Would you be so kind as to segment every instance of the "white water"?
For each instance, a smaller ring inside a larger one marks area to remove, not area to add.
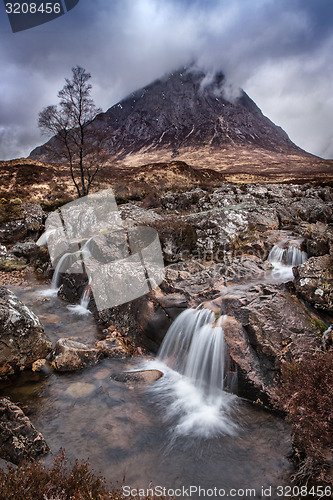
[[[91,289],[90,286],[90,281],[89,283],[85,288],[81,298],[80,304],[67,306],[67,309],[71,311],[73,313],[81,316],[91,314],[91,311],[89,311],[88,307],[90,300]]]
[[[171,424],[172,440],[181,436],[192,435],[205,438],[220,434],[235,435],[237,428],[230,415],[237,398],[223,389],[230,388],[234,379],[234,375],[228,372],[229,359],[221,320],[215,321],[215,315],[207,309],[189,309],[179,315],[169,329],[162,344],[157,360],[150,363],[150,368],[160,369],[165,375],[148,389],[152,392],[153,398],[159,406],[163,407],[165,418]]]
[[[307,260],[307,256],[306,252],[302,251],[298,248],[294,246],[289,246],[286,248],[282,248],[276,245],[274,245],[268,256],[268,260],[273,266],[273,276],[280,278],[285,281],[292,280],[293,276],[292,268],[299,265],[303,264]]]

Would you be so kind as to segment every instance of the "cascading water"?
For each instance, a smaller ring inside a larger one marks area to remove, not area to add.
[[[80,304],[67,306],[67,310],[68,309],[75,314],[77,314],[81,316],[91,314],[91,311],[89,311],[88,306],[89,305],[91,292],[90,282],[90,280],[88,284],[85,288],[80,301]]]
[[[88,258],[91,254],[90,255],[89,244],[92,239],[88,239],[84,244],[81,249],[77,250],[73,252],[67,252],[62,255],[57,264],[54,271],[51,282],[51,287],[48,289],[40,293],[42,295],[48,297],[56,296],[58,292],[59,288],[61,274],[70,268],[74,263],[80,259],[84,258]]]
[[[154,393],[155,399],[165,410],[167,420],[172,421],[173,438],[189,434],[198,436],[209,437],[218,434],[235,434],[237,427],[230,417],[230,412],[236,400],[234,396],[224,390],[231,390],[236,376],[230,372],[229,359],[222,325],[223,319],[215,320],[215,315],[207,309],[189,309],[180,314],[169,329],[162,344],[155,366],[166,374],[150,389]]]
[[[229,358],[222,325],[223,318],[219,318],[215,325],[215,314],[207,309],[189,309],[180,314],[169,329],[162,344],[158,357],[163,362],[171,368],[186,376],[197,386],[210,395],[214,395],[218,390],[230,389],[232,384],[230,374],[227,370]]]
[[[307,256],[306,252],[300,250],[298,247],[291,245],[286,248],[282,248],[276,245],[274,245],[268,256],[268,260],[273,266],[273,275],[280,277],[284,281],[293,279],[293,275],[292,268],[299,265],[303,264],[307,260]]]

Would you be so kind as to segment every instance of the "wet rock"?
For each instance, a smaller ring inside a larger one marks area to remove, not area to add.
[[[30,258],[40,247],[37,246],[35,242],[31,241],[27,241],[29,242],[23,242],[17,243],[11,248],[11,252],[16,256],[19,257]]]
[[[222,313],[229,315],[223,326],[230,354],[239,369],[240,393],[245,396],[255,400],[259,398],[268,404],[270,397],[274,397],[275,385],[278,380],[282,363],[286,361],[298,361],[312,355],[314,351],[320,344],[321,332],[315,317],[302,305],[294,295],[290,294],[283,284],[275,285],[260,285],[254,286],[247,290],[230,291],[222,298]]]
[[[163,372],[156,370],[151,369],[149,370],[144,370],[132,372],[125,372],[110,376],[112,379],[117,381],[126,383],[127,385],[134,386],[144,387],[152,384],[163,376]]]
[[[304,243],[306,251],[309,257],[318,256],[324,255],[330,253],[330,250],[333,250],[333,228],[321,222],[317,222],[316,224],[312,224],[307,227],[305,231],[305,238]]]
[[[179,314],[188,307],[188,302],[186,298],[183,294],[170,294],[166,296],[159,291],[155,291],[150,294],[150,300],[146,300],[142,307],[137,311],[136,320],[142,332],[142,338],[143,344],[156,353],[168,329]]]
[[[113,335],[109,335],[101,341],[96,342],[96,348],[101,352],[104,357],[119,358],[125,358],[129,356],[128,350],[127,350],[125,345],[121,338],[122,337],[117,337]]]
[[[88,346],[84,344],[68,338],[62,338],[57,341],[54,351],[51,356],[51,365],[54,370],[63,372],[70,371],[74,371],[82,368],[88,365],[96,365],[103,356],[101,350],[93,346]]]
[[[45,440],[40,432],[38,432],[28,418],[19,407],[6,398],[0,398],[0,457],[17,465],[24,460],[29,460],[34,459],[48,452],[48,447]]]
[[[82,273],[78,273],[74,274],[64,273],[62,276],[62,283],[59,291],[59,295],[66,299],[71,303],[79,303],[83,293],[88,283],[88,276]]]
[[[27,261],[23,258],[19,258],[14,255],[10,252],[8,252],[5,257],[0,257],[0,270],[6,272],[19,271],[23,269],[27,266]]]
[[[39,359],[33,363],[31,368],[33,372],[41,372],[46,374],[51,372],[50,371],[49,362],[45,359]]]
[[[107,326],[113,325],[120,334],[126,338],[133,338],[142,345],[153,351],[157,351],[161,341],[172,322],[178,314],[187,308],[187,300],[184,295],[178,294],[174,296],[164,300],[165,295],[158,287],[148,294],[130,302],[98,312],[98,318],[101,323]]]
[[[31,367],[32,363],[38,359],[43,358],[51,351],[52,346],[45,336],[44,329],[40,321],[36,315],[16,297],[14,293],[9,290],[4,286],[0,286],[0,378]]]
[[[318,257],[313,257],[300,266],[292,269],[295,277],[295,287],[298,295],[316,308],[333,315],[333,258],[330,254]]]

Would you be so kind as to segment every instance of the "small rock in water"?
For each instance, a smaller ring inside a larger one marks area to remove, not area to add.
[[[106,368],[101,368],[103,369],[98,370],[93,376],[94,379],[98,380],[102,380],[111,375],[111,370],[110,370]]]
[[[37,359],[32,365],[32,371],[34,372],[38,372],[49,373],[50,371],[50,369],[48,361],[45,359]]]
[[[96,389],[95,385],[90,383],[77,382],[72,384],[66,389],[65,394],[73,398],[84,398],[90,395]]]
[[[93,346],[88,346],[84,344],[68,338],[62,338],[57,341],[52,357],[51,364],[56,371],[74,371],[89,365],[94,365],[98,363],[102,356],[100,350]]]
[[[44,313],[46,314],[40,314],[39,317],[43,323],[49,324],[53,324],[52,325],[61,323],[61,319],[60,316],[53,314],[48,314]],[[43,300],[44,302],[44,299]]]
[[[114,375],[110,378],[119,382],[130,383],[129,389],[133,389],[133,382],[137,386],[147,386],[152,384],[163,376],[163,372],[159,370],[141,370],[143,371],[126,372]]]

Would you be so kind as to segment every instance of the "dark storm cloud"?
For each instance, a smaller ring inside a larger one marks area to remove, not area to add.
[[[65,76],[71,77],[71,66],[79,64],[92,73],[95,103],[106,109],[133,90],[176,68],[193,61],[208,71],[223,70],[232,84],[231,91],[239,86],[243,87],[270,118],[283,127],[300,146],[317,154],[333,158],[333,148],[330,132],[332,128],[333,104],[331,96],[333,39],[332,32],[333,0],[198,0],[81,0],[76,8],[62,17],[42,26],[20,33],[12,34],[5,15],[1,15],[0,28],[0,63],[3,71],[0,86],[0,158],[10,158],[28,154],[31,149],[42,142],[37,126],[38,113],[44,106],[56,102],[57,91],[63,86]]]

